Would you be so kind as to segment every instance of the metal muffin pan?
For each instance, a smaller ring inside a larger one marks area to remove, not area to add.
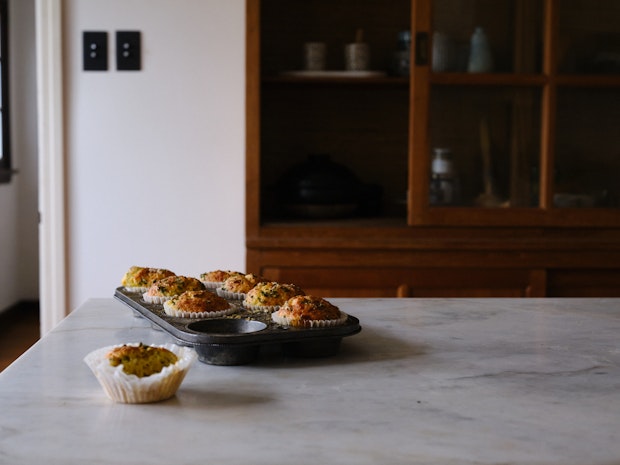
[[[254,311],[243,308],[239,301],[228,301],[238,307],[238,312],[213,319],[195,319],[174,317],[166,315],[161,304],[150,304],[144,301],[141,294],[129,292],[122,287],[115,289],[114,297],[128,306],[137,314],[150,320],[154,326],[168,333],[176,339],[179,344],[194,347],[201,362],[213,365],[239,365],[251,363],[257,360],[261,347],[271,347],[278,346],[287,355],[306,357],[321,357],[337,355],[343,337],[355,335],[362,330],[357,318],[350,315],[344,325],[324,328],[286,328],[272,321],[270,312]]]

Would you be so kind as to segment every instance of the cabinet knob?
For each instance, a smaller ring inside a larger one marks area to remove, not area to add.
[[[402,284],[397,287],[397,297],[402,298],[407,297],[411,297],[412,295],[412,290],[410,285],[406,284]]]

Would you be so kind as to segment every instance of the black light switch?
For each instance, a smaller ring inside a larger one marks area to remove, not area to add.
[[[116,58],[117,70],[126,70],[135,71],[141,69],[141,36],[139,31],[116,31]]]
[[[108,36],[107,32],[83,31],[83,69],[87,71],[104,71],[108,69]]]

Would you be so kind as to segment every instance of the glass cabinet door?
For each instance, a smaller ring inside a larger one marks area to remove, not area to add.
[[[540,88],[506,86],[492,87],[435,86],[431,88],[429,119],[431,157],[430,168],[429,202],[431,206],[493,207],[501,208],[516,207],[536,207],[538,203],[538,168],[540,160]],[[449,198],[441,194],[445,189],[454,191]]]
[[[555,147],[555,158],[553,206],[557,208],[615,208],[619,207],[620,191],[620,147],[618,133],[620,126],[620,88],[561,87],[558,91],[557,103],[558,111]]]
[[[388,6],[384,0],[260,0],[260,23],[260,103],[259,107],[260,161],[258,168],[260,183],[260,219],[263,224],[323,223],[338,224],[369,224],[388,227],[405,225],[408,178],[409,52],[411,0],[391,0]],[[363,64],[351,62],[351,50],[361,50],[369,62]],[[319,63],[311,63],[309,51],[317,45],[321,51]]]
[[[433,206],[442,205],[488,207],[529,207],[538,205],[537,193],[540,138],[540,87],[521,86],[517,76],[512,85],[496,85],[487,74],[502,74],[510,78],[517,73],[531,73],[540,69],[542,35],[541,31],[542,9],[539,3],[511,1],[465,0],[435,0],[432,4],[431,69],[434,74],[447,73],[463,73],[462,85],[446,84],[446,77],[437,76],[437,83],[431,85],[429,121],[431,150],[429,204]],[[447,200],[443,192],[453,189],[452,193]]]
[[[620,191],[616,186],[620,173],[620,153],[615,139],[620,117],[620,2],[612,0],[423,0],[414,2],[415,59],[412,74],[412,136],[410,212],[410,224],[550,225],[597,224],[618,224],[617,210],[601,214],[601,210],[617,208]],[[567,208],[578,208],[576,215],[564,215]],[[597,215],[584,211],[596,206]]]
[[[556,133],[554,149],[555,157],[553,206],[559,208],[615,208],[619,206],[620,192],[618,181],[620,177],[620,146],[618,142],[618,130],[620,122],[620,3],[616,0],[563,0],[559,3],[558,38],[558,77]]]
[[[532,73],[541,70],[542,54],[542,2],[535,0],[433,0],[431,6],[432,25],[431,68],[434,73],[453,72],[484,73]]]
[[[620,3],[616,0],[560,0],[558,6],[558,71],[562,74],[600,75],[620,75]]]

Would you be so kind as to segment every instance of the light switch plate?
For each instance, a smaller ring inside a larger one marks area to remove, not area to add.
[[[95,31],[83,31],[83,69],[86,71],[106,71],[108,68],[108,36],[107,32]]]
[[[122,70],[137,71],[141,69],[141,35],[139,31],[116,31],[116,64],[117,70]]]

